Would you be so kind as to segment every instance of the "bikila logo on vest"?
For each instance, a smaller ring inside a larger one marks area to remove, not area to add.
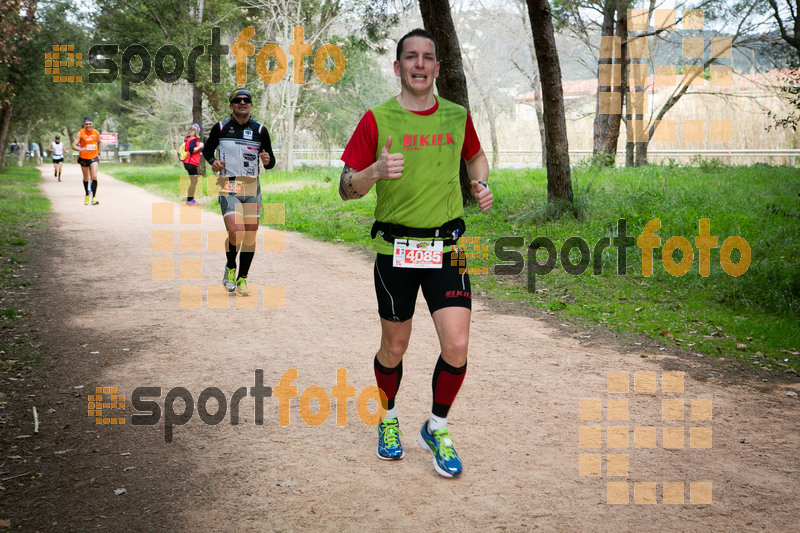
[[[451,133],[432,133],[434,134],[422,135],[404,135],[403,144],[403,151],[422,150],[424,146],[431,146],[455,144]]]

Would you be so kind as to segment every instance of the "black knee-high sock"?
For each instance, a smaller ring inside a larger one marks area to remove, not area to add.
[[[240,254],[240,261],[238,277],[246,278],[248,274],[250,266],[252,262],[254,255],[254,251],[242,251]]]
[[[226,263],[227,268],[232,269],[236,269],[236,261],[237,251],[236,246],[231,246],[229,239],[226,239],[226,244],[225,244],[227,264]]]
[[[88,181],[84,180],[82,183],[85,190],[85,193],[88,197],[89,193],[89,185]]]
[[[374,361],[374,371],[378,387],[386,394],[388,402],[386,409],[391,410],[395,405],[395,397],[399,388],[403,373],[402,360],[395,368],[387,368],[380,364],[376,355]]]
[[[432,381],[433,397],[432,413],[437,417],[446,418],[450,408],[463,382],[467,366],[466,362],[462,367],[457,368],[447,364],[440,355],[435,368]]]
[[[92,189],[92,196],[96,196],[98,181],[96,180],[92,180],[91,191]]]

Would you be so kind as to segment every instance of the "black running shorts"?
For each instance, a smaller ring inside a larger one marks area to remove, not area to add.
[[[441,269],[422,269],[394,267],[392,255],[377,254],[374,269],[375,287],[380,317],[386,320],[400,322],[410,319],[414,314],[418,291],[421,286],[430,314],[440,309],[447,307],[462,307],[471,309],[471,290],[469,277],[466,271],[466,265],[456,266],[451,265],[451,252],[444,252],[443,257],[443,265]]]
[[[92,163],[96,163],[95,162],[99,163],[99,157],[96,157],[92,159],[88,159],[78,158],[78,162],[80,166],[86,167],[90,167]]]

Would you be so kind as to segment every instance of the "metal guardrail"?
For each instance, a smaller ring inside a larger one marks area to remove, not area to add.
[[[698,156],[704,159],[717,159],[732,165],[736,162],[749,159],[750,164],[759,162],[789,164],[796,167],[800,158],[800,149],[766,149],[736,150],[713,149],[709,150],[648,150],[648,160],[652,163],[674,158],[678,163],[690,163]],[[337,148],[332,150],[314,149],[294,149],[293,156],[295,165],[324,166],[341,166],[342,162],[339,158],[344,149]],[[541,151],[529,150],[500,150],[500,168],[541,168]],[[120,161],[127,162],[137,158],[164,157],[167,152],[163,150],[120,150]],[[573,164],[592,156],[592,150],[569,150],[570,158]],[[617,161],[624,160],[624,151],[617,154]],[[487,157],[491,158],[491,153],[487,152]]]
[[[790,161],[791,166],[795,166],[800,155],[800,149],[754,149],[744,150],[706,149],[704,150],[648,150],[648,160],[652,162],[658,159],[674,158],[679,161],[690,161],[698,156],[704,159],[714,159],[727,160],[728,164],[733,165],[735,159],[749,158],[754,159],[766,158],[769,165],[777,158],[786,159]],[[570,157],[577,156],[583,158],[592,156],[592,150],[570,150]],[[624,152],[618,152],[618,156],[624,157]],[[501,159],[504,152],[500,151]],[[542,152],[537,152],[540,158]],[[505,151],[506,154],[512,151]]]
[[[141,162],[151,163],[156,162],[160,159],[166,159],[167,150],[119,150],[118,155],[118,161],[122,163]],[[114,161],[118,154],[113,150],[101,150],[101,159],[108,161]]]
[[[132,154],[164,154],[166,150],[120,150],[119,152],[120,156],[128,156]]]
[[[800,149],[760,149],[742,150],[709,149],[705,150],[648,150],[648,161],[654,163],[672,158],[677,162],[686,164],[691,163],[694,158],[698,156],[704,159],[717,159],[732,165],[736,162],[749,159],[750,164],[760,162],[771,164],[776,162],[796,166],[800,157]],[[344,149],[323,150],[319,149],[295,149],[294,154],[294,160],[296,165],[328,165],[332,166],[341,165],[340,156]],[[541,168],[541,151],[527,150],[500,150],[500,168]],[[570,158],[573,164],[592,156],[592,150],[576,150],[569,150]],[[624,160],[624,151],[617,153],[617,161]],[[491,158],[491,153],[487,151],[487,157]]]

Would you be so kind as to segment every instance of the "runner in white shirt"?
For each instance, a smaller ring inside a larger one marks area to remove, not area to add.
[[[60,136],[56,134],[54,142],[51,145],[50,149],[54,166],[54,176],[61,182],[61,174],[64,157],[64,151],[65,145],[60,140]]]

